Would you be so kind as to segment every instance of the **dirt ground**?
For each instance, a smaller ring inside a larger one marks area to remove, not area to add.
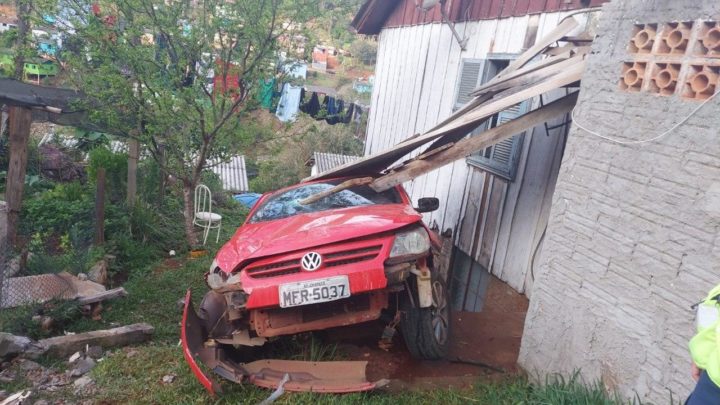
[[[528,302],[526,297],[517,293],[500,281],[493,279],[488,289],[482,312],[453,312],[451,344],[448,360],[438,361],[422,361],[414,359],[407,350],[400,335],[395,336],[393,347],[388,351],[381,350],[377,344],[384,327],[381,321],[330,330],[325,333],[325,342],[337,344],[340,351],[351,359],[368,361],[367,376],[370,381],[390,379],[389,390],[424,390],[442,388],[467,389],[481,377],[492,380],[519,373],[517,361]]]

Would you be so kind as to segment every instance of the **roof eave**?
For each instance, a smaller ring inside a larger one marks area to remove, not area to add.
[[[351,24],[356,33],[367,35],[378,35],[382,29],[385,22],[400,2],[399,0],[367,0],[361,7],[355,16]]]

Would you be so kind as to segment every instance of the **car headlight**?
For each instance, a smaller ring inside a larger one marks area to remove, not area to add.
[[[418,255],[423,254],[430,249],[430,240],[427,232],[422,226],[409,230],[397,233],[390,253],[390,257],[406,256],[411,255]]]
[[[209,288],[213,290],[238,290],[242,288],[240,281],[240,273],[238,272],[230,275],[222,270],[214,259],[206,276],[206,282]]]

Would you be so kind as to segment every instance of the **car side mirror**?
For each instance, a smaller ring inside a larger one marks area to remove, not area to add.
[[[418,199],[418,207],[414,208],[418,213],[433,212],[439,208],[439,199],[434,197],[426,197]]]

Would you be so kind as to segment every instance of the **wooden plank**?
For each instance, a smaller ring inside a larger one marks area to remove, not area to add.
[[[80,297],[77,300],[78,304],[85,305],[99,302],[120,297],[124,297],[128,295],[127,291],[123,287],[119,287],[114,289],[101,292],[90,296]]]
[[[20,217],[27,165],[27,149],[29,138],[32,119],[32,113],[30,108],[15,106],[9,106],[9,166],[7,171],[5,196],[7,204],[7,242],[12,245],[16,244],[17,231],[19,226]]]
[[[420,146],[443,136],[462,130],[468,129],[494,114],[518,103],[557,88],[562,87],[580,80],[585,67],[585,60],[571,66],[567,69],[544,81],[521,89],[510,96],[490,101],[462,114],[453,114],[453,118],[447,123],[411,140],[403,142],[389,149],[350,163],[341,166],[317,176],[307,179],[327,178],[361,172],[375,171],[386,167],[406,154]]]
[[[494,128],[487,130],[479,135],[461,140],[451,147],[423,160],[415,160],[402,167],[397,168],[394,172],[375,179],[370,185],[376,191],[384,191],[396,185],[464,157],[547,121],[556,116],[571,111],[577,99],[577,93],[572,93],[560,99]]]
[[[487,269],[491,270],[491,258],[494,251],[498,233],[498,229],[502,215],[502,211],[508,187],[508,183],[504,180],[496,176],[493,176],[493,182],[488,199],[488,203],[484,218],[481,234],[477,235],[480,237],[477,251],[475,255],[475,260]]]
[[[565,54],[550,58],[536,64],[530,65],[510,74],[501,80],[497,81],[492,81],[477,88],[471,95],[475,96],[479,96],[487,92],[499,92],[514,87],[521,87],[547,78],[577,63],[583,59],[585,55],[580,55],[570,58],[570,53],[566,52]]]
[[[579,25],[576,19],[571,17],[564,20],[553,30],[542,38],[533,46],[508,65],[497,77],[498,80],[503,76],[512,72],[520,68],[539,54],[549,46],[560,39]]]
[[[154,328],[150,325],[146,323],[138,323],[111,329],[86,332],[43,339],[37,342],[44,350],[45,354],[56,357],[65,358],[78,351],[84,350],[86,346],[100,346],[104,348],[109,348],[141,343],[148,341],[152,336],[154,332]]]
[[[406,144],[402,143],[398,145],[398,148],[410,147],[415,144],[425,143],[429,140],[433,140],[458,129],[468,129],[497,113],[523,101],[542,94],[548,91],[559,88],[576,82],[580,80],[585,67],[585,61],[580,61],[544,81],[517,89],[513,89],[514,93],[506,97],[497,98],[479,106],[474,109],[458,117],[447,124],[423,135]],[[443,143],[434,143],[435,147],[439,147]]]
[[[354,178],[343,182],[333,187],[326,190],[310,196],[306,198],[297,202],[301,205],[308,205],[316,202],[331,195],[347,189],[353,187],[370,184],[374,179],[371,177],[365,177],[361,178]]]

